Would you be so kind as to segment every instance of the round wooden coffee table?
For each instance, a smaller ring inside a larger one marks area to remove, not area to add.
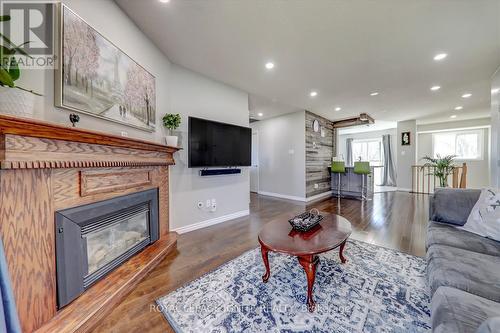
[[[267,282],[270,276],[270,270],[268,256],[268,251],[280,252],[298,257],[298,261],[305,271],[307,279],[307,304],[310,312],[314,312],[315,304],[312,294],[316,271],[319,260],[318,254],[332,250],[339,247],[339,256],[342,263],[347,261],[343,255],[343,251],[347,240],[351,233],[351,225],[349,221],[338,215],[321,213],[324,217],[320,224],[306,232],[301,232],[294,230],[286,219],[272,221],[265,225],[259,234],[258,239],[261,246],[261,252],[266,271],[262,278],[263,282]]]

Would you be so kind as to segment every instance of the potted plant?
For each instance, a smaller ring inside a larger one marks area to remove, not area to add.
[[[448,176],[453,173],[455,167],[454,162],[456,155],[449,155],[442,157],[438,154],[436,158],[432,158],[431,156],[426,156],[421,159],[428,161],[424,166],[429,167],[433,167],[434,171],[428,175],[433,175],[437,177],[440,183],[440,187],[448,187]]]
[[[29,116],[33,114],[34,108],[34,95],[41,96],[42,95],[17,85],[16,82],[21,76],[21,72],[18,61],[15,56],[17,54],[31,58],[22,48],[27,42],[16,46],[8,37],[0,33],[0,112],[24,116]],[[0,15],[0,22],[6,22],[10,21],[11,17],[7,15]]]
[[[171,134],[173,134],[173,130],[177,129],[180,125],[181,121],[181,116],[178,114],[165,114],[163,118],[163,124],[168,131],[169,136],[168,134],[166,137],[166,143],[168,146],[177,147],[178,145],[178,137],[174,135]]]

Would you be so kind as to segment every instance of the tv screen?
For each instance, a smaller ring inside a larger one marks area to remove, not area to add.
[[[189,117],[188,122],[189,139],[188,146],[188,164],[190,168],[199,167],[222,167],[251,166],[251,129],[249,128],[197,118]]]

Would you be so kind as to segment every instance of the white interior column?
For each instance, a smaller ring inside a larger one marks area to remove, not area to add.
[[[396,153],[397,155],[396,161],[397,179],[397,184],[398,190],[409,191],[411,190],[412,173],[412,166],[417,164],[416,157],[416,129],[417,131],[416,120],[409,120],[407,121],[401,121],[397,123]],[[402,134],[405,132],[410,132],[410,145],[402,145]]]

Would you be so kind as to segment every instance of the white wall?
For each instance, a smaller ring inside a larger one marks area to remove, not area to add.
[[[463,121],[449,122],[424,125],[418,125],[417,164],[421,164],[423,163],[421,159],[425,156],[433,156],[432,137],[432,132],[430,133],[427,131],[433,131],[437,132],[445,130],[463,129],[473,127],[482,127],[481,130],[483,133],[483,160],[467,160],[465,161],[457,160],[456,164],[466,163],[468,167],[467,178],[467,188],[481,188],[490,185],[490,170],[489,166],[490,160],[489,133],[489,128],[483,128],[490,125],[490,118],[484,118],[482,119],[475,119]]]
[[[491,118],[477,118],[477,119],[473,119],[453,121],[442,122],[427,124],[421,124],[417,125],[417,132],[447,130],[465,128],[478,127],[491,126]]]
[[[267,192],[297,198],[305,201],[305,112],[301,111],[253,123],[250,125],[253,129],[258,131],[259,139],[259,192]]]
[[[199,168],[188,169],[187,148],[187,115],[244,126],[249,126],[248,99],[248,94],[236,89],[201,76],[176,65],[172,65],[170,86],[171,96],[171,111],[182,115],[182,124],[180,128],[182,145],[184,149],[176,155],[176,165],[170,169],[171,209],[171,227],[175,229],[191,224],[222,217],[231,214],[248,214],[249,204],[249,168],[242,168],[243,173],[239,175],[229,175],[206,177],[198,176]],[[217,205],[217,211],[203,210],[198,209],[197,202],[201,201],[205,203],[207,199],[216,199]]]
[[[171,64],[164,54],[147,38],[118,6],[112,0],[63,0],[67,5],[96,29],[156,77],[157,102],[156,131],[151,133],[82,114],[79,127],[120,135],[121,131],[126,131],[130,137],[162,142],[165,132],[160,120],[166,112],[181,113],[183,123],[180,130],[185,138],[187,126],[187,116],[191,115],[248,126],[248,95],[244,92],[194,73]],[[170,217],[171,228],[178,228],[209,219],[248,210],[249,183],[248,172],[244,171],[243,175],[231,177],[201,178],[194,169],[188,169],[186,155],[187,145],[184,141],[183,146],[184,150],[174,155],[177,165],[172,167],[170,177],[171,202],[170,209]],[[19,83],[26,87],[42,93],[43,97],[36,98],[34,118],[70,125],[68,119],[70,111],[54,108],[54,72],[49,70],[32,70],[23,72]],[[218,208],[216,212],[202,212],[195,206],[199,199],[217,199]]]
[[[397,161],[396,165],[397,179],[397,185],[398,189],[407,190],[411,189],[411,175],[412,165],[416,165],[416,120],[408,120],[408,121],[397,122],[397,140],[396,149]],[[403,132],[410,132],[410,145],[405,146],[401,145],[401,137]]]
[[[490,165],[491,173],[491,185],[495,187],[500,188],[500,93],[492,95],[491,104],[491,121],[492,125],[491,132],[491,139],[492,144],[491,151],[491,161]],[[492,82],[492,88],[500,88],[500,67],[499,67],[493,77]]]

